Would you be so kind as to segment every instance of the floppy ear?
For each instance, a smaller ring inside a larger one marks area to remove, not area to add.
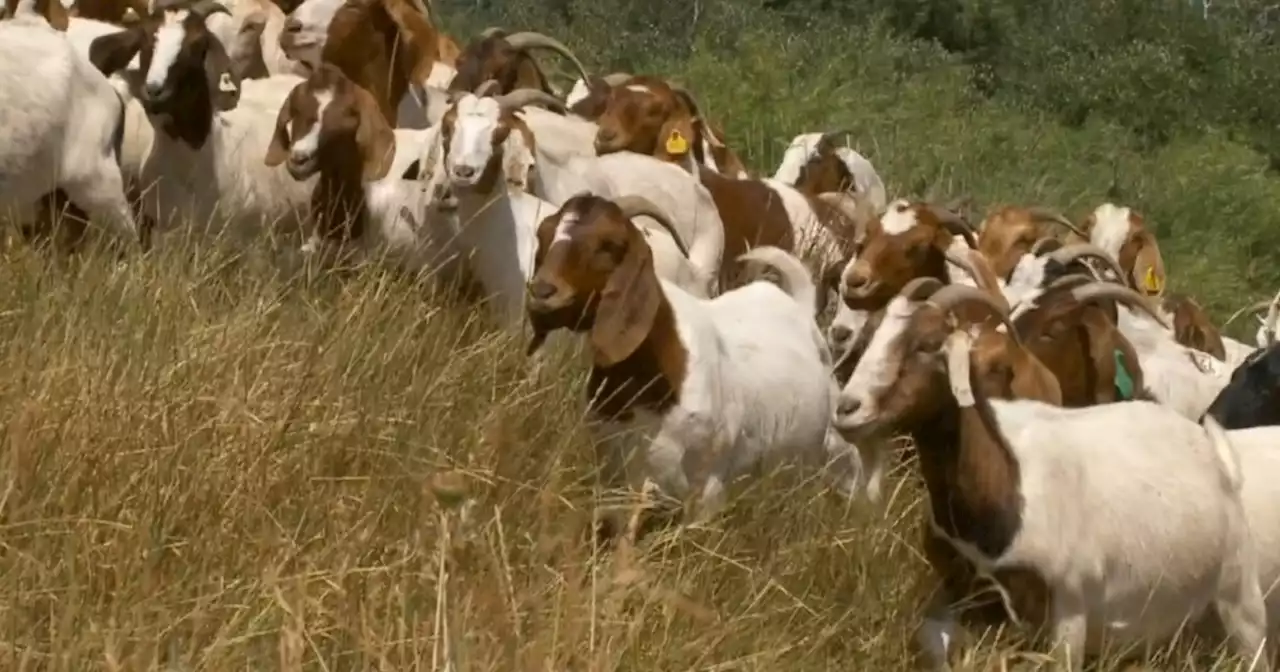
[[[211,33],[206,33],[207,43],[204,62],[204,67],[209,89],[210,100],[216,110],[228,111],[237,107],[240,97],[240,79],[233,69],[231,61],[220,40]]]
[[[362,179],[367,183],[383,179],[389,173],[394,157],[396,146],[394,131],[387,122],[372,95],[362,88],[353,84],[350,88],[354,95],[359,118],[359,124],[356,134],[356,141],[363,157]]]
[[[104,35],[96,38],[91,42],[89,50],[89,59],[94,66],[105,75],[109,76],[127,67],[129,63],[138,53],[143,43],[144,36],[140,27],[133,27],[120,32]]]
[[[263,163],[269,167],[275,167],[284,162],[290,151],[291,140],[289,136],[288,125],[292,118],[292,100],[293,96],[292,91],[282,104],[278,113],[272,137]]]
[[[515,133],[510,133],[504,142],[503,153],[503,173],[508,182],[522,189],[529,189],[531,174],[536,168],[536,163],[533,152],[536,146],[533,134],[522,119],[514,117],[513,125]]]
[[[590,337],[594,347],[596,364],[604,367],[613,366],[630,356],[647,337],[655,320],[661,298],[661,289],[653,268],[651,251],[638,229],[632,227],[627,253],[620,266],[613,271],[600,297]]]
[[[1144,232],[1140,239],[1140,247],[1135,259],[1132,274],[1133,285],[1149,295],[1159,295],[1163,293],[1167,280],[1160,251],[1154,237],[1148,232]]]

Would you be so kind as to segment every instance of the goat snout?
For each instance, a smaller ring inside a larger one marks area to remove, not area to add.
[[[573,300],[572,292],[563,290],[560,283],[535,277],[527,286],[527,292],[529,296],[527,304],[529,311],[536,313],[545,313],[556,311],[569,305]]]
[[[832,325],[829,330],[829,337],[831,344],[842,349],[848,342],[853,335],[853,331],[849,328],[841,325]]]
[[[298,19],[294,17],[289,17],[286,21],[283,27],[283,30],[288,33],[299,33],[302,29],[302,22]]]
[[[149,81],[144,84],[143,91],[144,97],[146,102],[162,102],[168,95],[169,91],[163,82],[157,82]]]
[[[851,396],[842,396],[839,401],[837,408],[837,413],[839,417],[847,418],[858,412],[862,406],[862,402],[859,398]]]
[[[466,181],[473,180],[476,176],[478,172],[476,168],[472,166],[463,164],[458,164],[453,167],[451,172],[454,179]]]
[[[594,143],[597,149],[607,149],[617,140],[618,134],[616,130],[602,127],[597,132]]]
[[[286,163],[286,168],[291,175],[296,179],[301,180],[308,178],[318,170],[318,162],[315,153],[294,151],[290,154]]]

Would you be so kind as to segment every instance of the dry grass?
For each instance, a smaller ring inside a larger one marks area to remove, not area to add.
[[[929,583],[918,552],[920,489],[900,476],[884,511],[851,510],[818,485],[786,473],[751,485],[726,516],[704,529],[668,530],[609,556],[597,555],[588,535],[593,513],[591,450],[580,422],[582,370],[568,351],[526,360],[521,341],[485,328],[471,311],[434,298],[424,286],[372,271],[347,282],[288,283],[211,258],[189,263],[173,255],[132,261],[126,268],[97,257],[61,266],[18,248],[0,266],[0,421],[6,429],[0,457],[0,668],[11,670],[428,670],[586,670],[902,670],[911,659],[906,642]],[[981,654],[965,669],[997,669],[1002,656]]]

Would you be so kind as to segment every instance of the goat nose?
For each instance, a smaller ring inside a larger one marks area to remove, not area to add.
[[[283,27],[284,31],[292,33],[300,32],[302,28],[302,22],[298,19],[290,16],[286,21]]]
[[[834,344],[843,344],[851,338],[853,333],[852,330],[845,326],[835,325],[830,328],[830,338]]]
[[[857,412],[862,405],[861,400],[855,397],[844,397],[840,399],[837,409],[838,416],[848,416]]]
[[[856,289],[864,286],[868,283],[868,278],[858,275],[850,275],[845,278],[844,284],[847,289]]]
[[[601,128],[597,134],[596,140],[598,143],[605,142],[609,142],[615,139],[617,135],[616,130]]]
[[[473,167],[464,165],[458,165],[453,168],[453,175],[460,178],[471,178],[476,172]]]
[[[535,299],[544,301],[552,297],[556,294],[556,287],[552,284],[548,282],[539,280],[530,284],[529,289],[530,295]]]
[[[144,92],[148,98],[155,98],[162,94],[163,90],[163,84],[152,82],[147,82],[144,86]]]

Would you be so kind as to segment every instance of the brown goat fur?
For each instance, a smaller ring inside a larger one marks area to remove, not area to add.
[[[57,31],[66,32],[69,23],[69,19],[74,13],[67,10],[59,0],[34,0],[34,11],[41,16]],[[5,16],[12,17],[16,15],[19,0],[5,0]],[[122,17],[126,5],[122,4],[120,11]],[[145,13],[145,3],[142,9]]]
[[[837,146],[824,136],[806,162],[801,168],[794,187],[802,193],[811,196],[831,192],[856,192],[856,181],[845,163],[836,152]]]
[[[734,260],[751,248],[767,245],[775,246],[787,251],[794,251],[796,242],[793,226],[780,194],[764,182],[750,179],[746,180],[730,178],[704,167],[699,167],[701,182],[710,192],[724,226],[724,248],[720,279],[722,292],[736,287],[742,276]]]
[[[594,414],[613,419],[626,419],[638,407],[660,414],[679,401],[689,355],[676,331],[673,309],[667,301],[654,270],[652,252],[639,229],[613,201],[594,195],[576,195],[564,203],[560,210],[544,219],[538,227],[534,274],[529,284],[529,318],[535,334],[530,350],[540,346],[547,333],[559,328],[588,333],[595,359],[588,383],[588,394]],[[561,226],[572,213],[571,224]]]
[[[909,229],[895,233],[887,232],[883,225],[884,215],[871,222],[855,256],[842,272],[844,302],[853,310],[877,310],[884,307],[909,282],[918,277],[933,277],[946,284],[949,276],[946,271],[947,253],[955,235],[964,235],[972,247],[977,247],[976,239],[966,223],[954,214],[927,203],[898,201],[889,205],[889,211],[898,217],[914,216],[916,224]]]
[[[706,165],[704,142],[711,147],[712,157],[722,174],[732,176],[744,175],[746,171],[740,159],[721,140],[722,134],[705,120],[692,96],[683,90],[675,88],[661,78],[648,76],[634,76],[623,83],[610,88],[604,110],[596,120],[599,127],[594,144],[599,155],[622,151],[630,151],[655,157],[668,162],[681,163],[691,158],[699,165]]]
[[[1226,361],[1225,347],[1220,332],[1210,319],[1206,311],[1191,297],[1178,293],[1166,293],[1161,300],[1161,309],[1172,317],[1171,321],[1175,338],[1182,345],[1207,353],[1221,361]]]
[[[398,121],[398,105],[408,91],[410,83],[426,81],[435,63],[442,60],[440,35],[428,19],[409,0],[348,0],[334,15],[322,55],[323,60],[334,64],[351,80],[372,94],[385,118],[394,126]]]

